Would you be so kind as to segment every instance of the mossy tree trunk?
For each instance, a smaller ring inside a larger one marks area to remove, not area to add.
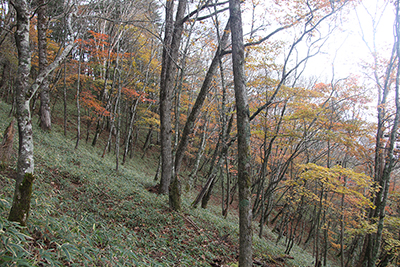
[[[17,12],[17,30],[15,36],[18,52],[19,61],[18,66],[16,86],[16,110],[18,126],[19,140],[18,162],[17,169],[17,175],[14,195],[12,207],[9,216],[9,220],[18,222],[22,225],[26,225],[27,220],[29,216],[30,201],[32,190],[34,165],[33,152],[33,145],[32,126],[31,113],[29,108],[30,98],[27,98],[28,82],[30,72],[31,64],[29,37],[30,15],[28,11],[28,2],[21,0],[16,0],[11,2]]]
[[[10,2],[16,11],[17,17],[16,21],[17,27],[15,34],[16,45],[18,50],[18,68],[15,87],[16,87],[16,113],[18,125],[19,143],[17,170],[17,175],[13,201],[8,220],[18,222],[22,225],[26,225],[29,215],[30,203],[34,178],[34,152],[33,139],[32,122],[30,108],[30,101],[37,91],[43,82],[48,76],[70,52],[75,45],[72,37],[70,42],[54,61],[51,64],[40,70],[39,74],[32,85],[28,85],[31,66],[30,40],[29,36],[30,20],[31,15],[28,1],[24,0],[14,0]]]

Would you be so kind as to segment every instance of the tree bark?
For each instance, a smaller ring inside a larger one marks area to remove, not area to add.
[[[162,61],[162,66],[160,84],[160,115],[161,155],[162,163],[159,193],[164,194],[169,193],[169,188],[173,174],[173,168],[172,145],[171,141],[172,137],[171,115],[172,99],[171,100],[176,72],[176,64],[179,54],[179,50],[183,29],[182,19],[183,19],[187,4],[187,0],[179,0],[176,14],[175,25],[173,21],[173,1],[167,1],[166,8],[166,21],[164,43]],[[176,210],[180,210],[180,202],[173,202],[170,195],[170,205],[176,203],[177,207],[171,207]],[[179,180],[174,185],[178,186]],[[177,189],[173,192],[179,192]]]
[[[17,20],[16,18],[17,28],[15,35],[16,44],[18,51],[18,67],[16,83],[16,112],[18,125],[19,141],[19,145],[16,182],[12,206],[8,218],[9,220],[18,222],[22,225],[26,225],[29,215],[30,203],[34,178],[34,152],[31,113],[29,108],[31,100],[44,80],[60,63],[69,53],[74,46],[74,40],[72,40],[52,63],[40,71],[34,83],[30,86],[28,85],[31,65],[30,42],[29,32],[30,22],[30,15],[28,2],[24,0],[15,0],[11,2],[17,13]]]
[[[64,65],[63,90],[63,105],[64,111],[63,118],[63,122],[64,136],[67,136],[67,96],[66,79],[66,61],[64,61]]]
[[[38,17],[38,41],[39,63],[39,72],[43,71],[47,66],[48,62],[47,57],[47,42],[46,37],[47,29],[46,6],[45,0],[40,0],[38,3],[39,7],[37,11]],[[41,87],[40,98],[40,127],[45,131],[51,131],[51,123],[50,100],[50,92],[49,83],[47,78],[45,78],[42,83]]]
[[[32,191],[32,187],[34,179],[33,173],[34,169],[32,129],[31,113],[29,107],[30,101],[26,97],[31,62],[29,38],[29,28],[30,24],[28,8],[28,3],[22,0],[17,0],[12,3],[17,12],[17,30],[15,33],[15,37],[17,45],[19,62],[18,66],[16,86],[16,110],[18,126],[19,140],[19,145],[16,183],[12,207],[8,218],[9,220],[18,222],[22,225],[26,225],[29,216],[30,202]]]
[[[78,148],[81,136],[81,119],[80,100],[80,83],[81,69],[83,52],[82,51],[82,46],[80,49],[79,55],[78,68],[77,87],[76,97],[77,113],[77,130],[75,150],[76,149]],[[89,131],[89,126],[87,127],[88,131]]]
[[[173,17],[174,1],[166,1],[166,5],[165,9],[166,13],[163,51],[162,60],[162,65],[160,83],[160,106],[159,110],[160,114],[160,130],[161,152],[161,175],[159,191],[160,194],[168,194],[172,175],[172,157],[171,136],[172,132],[171,119],[171,89],[167,83],[168,79],[167,76],[169,72],[169,68],[172,67],[170,56],[173,30]]]
[[[247,97],[247,92],[245,84],[244,59],[244,52],[243,35],[240,0],[229,0],[230,20],[232,44],[232,56],[235,94],[237,117],[238,147],[238,172],[239,196],[239,266],[244,267],[248,267],[252,266],[252,220],[251,197],[251,176],[250,134],[250,126],[249,109]]]
[[[394,148],[397,137],[397,132],[400,116],[399,88],[400,82],[400,67],[398,63],[395,70],[396,60],[400,55],[400,21],[399,0],[394,3],[396,11],[395,28],[395,42],[393,48],[391,57],[386,68],[382,84],[380,80],[382,78],[378,72],[379,60],[374,54],[375,65],[374,76],[378,91],[378,101],[377,105],[378,121],[375,149],[374,176],[375,182],[379,184],[380,188],[373,200],[376,209],[371,209],[368,215],[368,219],[373,223],[377,223],[377,231],[372,234],[367,234],[364,239],[364,243],[362,248],[362,252],[359,257],[358,263],[358,267],[366,266],[371,267],[375,266],[378,259],[381,248],[382,237],[385,217],[385,209],[389,191],[390,180],[390,176],[396,161],[394,153]],[[390,84],[393,78],[395,74],[395,102],[396,110],[392,125],[389,134],[389,139],[386,145],[383,139],[387,114],[386,107],[390,89]],[[373,51],[376,52],[376,46]]]

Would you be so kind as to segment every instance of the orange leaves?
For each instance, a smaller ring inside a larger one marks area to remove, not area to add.
[[[88,31],[89,37],[86,39],[82,39],[80,38],[75,41],[76,43],[80,44],[81,48],[84,50],[88,60],[95,64],[103,64],[108,58],[111,60],[116,60],[118,54],[120,58],[127,58],[131,56],[131,53],[119,53],[114,51],[113,46],[109,41],[110,37],[109,35],[90,30]]]
[[[148,98],[148,94],[145,92],[138,92],[132,88],[122,87],[122,88],[121,92],[129,99],[139,99],[140,102],[148,102],[155,103],[156,101],[156,100]]]
[[[81,94],[82,105],[93,111],[96,115],[110,116],[110,112],[105,109],[102,105],[101,101],[97,100],[90,92],[86,90],[87,91],[83,91]]]
[[[122,87],[122,93],[128,97],[129,98],[137,98],[141,95],[135,91],[137,90],[135,90],[130,88],[124,87]]]
[[[323,83],[319,82],[321,83],[316,83],[314,86],[314,90],[322,91],[326,91],[329,86],[328,84]]]

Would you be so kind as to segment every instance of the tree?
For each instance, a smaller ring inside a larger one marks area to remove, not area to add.
[[[37,13],[38,17],[37,22],[38,43],[39,65],[39,72],[43,71],[46,67],[48,63],[47,58],[47,30],[47,26],[48,22],[46,17],[47,5],[44,0],[39,0]],[[43,81],[41,85],[40,98],[40,126],[43,130],[47,131],[51,131],[51,124],[50,101],[50,91],[48,78],[46,77]]]
[[[16,43],[18,51],[18,68],[16,86],[16,113],[18,125],[19,141],[17,172],[16,183],[12,205],[9,216],[9,220],[18,222],[22,225],[26,225],[29,215],[30,203],[34,178],[34,153],[33,140],[32,121],[30,109],[30,101],[44,80],[60,63],[70,52],[75,45],[72,37],[72,42],[68,44],[65,48],[53,62],[41,71],[33,84],[29,85],[29,77],[31,60],[29,31],[30,21],[30,11],[29,2],[24,0],[16,0],[10,2],[17,12],[17,30],[15,34]]]
[[[373,45],[371,48],[366,42],[374,61],[371,67],[373,72],[373,80],[378,91],[377,114],[378,121],[375,145],[374,178],[375,182],[379,185],[378,191],[373,201],[375,208],[369,210],[368,217],[370,223],[376,225],[376,231],[365,235],[363,247],[359,260],[358,266],[366,266],[371,267],[376,265],[378,260],[382,244],[382,238],[386,213],[385,210],[388,197],[391,174],[397,160],[395,154],[395,143],[398,137],[398,131],[400,115],[400,102],[399,98],[400,74],[400,66],[399,62],[400,52],[400,6],[398,0],[394,2],[395,11],[394,32],[395,39],[389,60],[386,61],[382,69],[381,59],[378,54],[375,39],[377,22],[372,16],[371,18],[374,26],[373,31]],[[390,94],[394,86],[394,110],[389,109]],[[388,141],[383,137],[388,135]]]
[[[238,172],[239,194],[239,240],[239,266],[243,267],[248,266],[252,266],[252,220],[251,197],[251,172],[250,165],[251,157],[250,153],[251,149],[250,145],[250,118],[245,81],[244,60],[244,53],[243,32],[241,15],[240,0],[230,0],[229,3],[232,46],[232,57],[236,106],[238,141]]]
[[[176,15],[175,24],[173,19],[174,1],[167,1],[165,9],[166,15],[164,35],[162,61],[162,66],[160,80],[160,115],[161,155],[161,160],[162,164],[161,171],[161,176],[159,193],[164,194],[168,194],[173,172],[172,149],[172,145],[171,141],[172,135],[171,114],[172,102],[172,93],[176,71],[176,65],[179,54],[178,55],[183,29],[183,25],[182,21],[186,8],[187,0],[179,0]]]

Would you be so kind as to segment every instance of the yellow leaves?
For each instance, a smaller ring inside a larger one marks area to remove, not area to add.
[[[324,192],[332,194],[338,198],[344,195],[347,205],[363,209],[369,207],[373,208],[373,205],[370,200],[370,194],[374,193],[375,185],[372,178],[362,173],[357,173],[350,169],[344,168],[339,165],[330,168],[319,166],[315,164],[309,163],[310,164],[298,165],[300,174],[298,178],[286,182],[287,186],[293,187],[297,193],[310,199],[310,201],[321,201],[317,193],[324,189]]]

